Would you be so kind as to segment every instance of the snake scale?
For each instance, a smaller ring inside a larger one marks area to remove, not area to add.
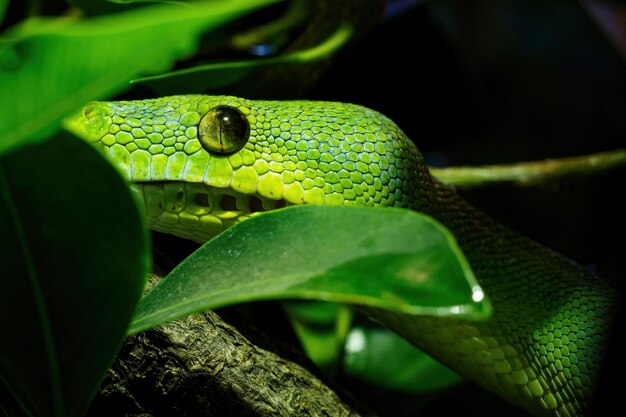
[[[204,242],[230,226],[263,211],[297,203],[405,207],[431,215],[452,231],[493,306],[495,315],[486,322],[477,323],[454,318],[414,317],[376,310],[371,315],[462,375],[536,415],[557,416],[581,416],[588,412],[602,366],[617,300],[614,289],[572,261],[500,225],[461,199],[454,191],[432,178],[418,150],[395,123],[381,114],[358,105],[330,102],[300,101],[256,101],[227,96],[184,95],[145,100],[91,103],[66,121],[66,128],[96,145],[117,165],[143,198],[148,222],[153,229]]]

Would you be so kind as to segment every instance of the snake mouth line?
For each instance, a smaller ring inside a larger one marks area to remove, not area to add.
[[[195,215],[202,215],[211,213],[215,215],[224,215],[227,219],[236,214],[249,214],[282,208],[293,204],[282,200],[272,200],[257,194],[248,194],[240,193],[230,188],[220,188],[212,187],[202,183],[188,183],[172,181],[165,181],[161,182],[137,182],[133,185],[143,198],[148,215],[163,212],[177,213],[184,212]]]
[[[163,182],[135,182],[132,186],[144,203],[147,223],[154,230],[172,234],[199,242],[205,242],[222,231],[238,222],[251,217],[259,213],[284,207],[293,204],[282,200],[272,200],[257,194],[250,194],[240,193],[230,188],[220,188],[212,187],[202,183],[190,183],[171,181]]]

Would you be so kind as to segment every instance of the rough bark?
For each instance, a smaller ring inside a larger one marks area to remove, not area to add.
[[[246,336],[214,312],[206,312],[185,318],[128,338],[118,358],[109,372],[89,412],[90,417],[119,415],[132,416],[347,416],[374,415],[322,381],[306,358],[290,346],[276,341],[270,341],[271,349],[267,349],[268,339],[253,329],[245,329]],[[264,337],[263,348],[251,341]]]

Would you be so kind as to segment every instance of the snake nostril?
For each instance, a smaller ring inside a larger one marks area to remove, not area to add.
[[[92,119],[95,115],[96,112],[94,106],[89,105],[83,109],[83,116],[88,120]]]

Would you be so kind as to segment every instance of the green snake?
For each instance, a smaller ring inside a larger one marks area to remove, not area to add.
[[[407,316],[378,310],[370,312],[380,321],[457,372],[536,415],[579,416],[588,412],[606,351],[616,299],[615,291],[572,261],[500,225],[461,199],[453,190],[432,178],[418,150],[394,122],[375,111],[353,104],[307,101],[256,101],[227,96],[184,95],[145,100],[91,103],[66,121],[66,128],[98,146],[134,185],[144,202],[146,215],[151,228],[203,243],[223,230],[262,211],[297,203],[405,207],[431,215],[452,231],[495,310],[490,320],[478,323],[452,318]]]

